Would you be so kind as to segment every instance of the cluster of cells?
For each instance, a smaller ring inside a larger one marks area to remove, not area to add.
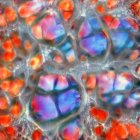
[[[4,0],[0,0],[0,140],[139,140],[140,138],[140,44],[140,0]]]

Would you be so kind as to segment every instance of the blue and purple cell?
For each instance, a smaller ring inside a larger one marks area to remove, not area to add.
[[[85,19],[81,25],[78,33],[79,41],[80,48],[85,52],[92,57],[100,56],[100,55],[104,54],[108,47],[108,43],[107,38],[101,27],[100,23],[99,22],[96,18],[88,17],[89,18]]]
[[[36,39],[41,41],[44,42],[45,42],[52,45],[57,44],[58,44],[65,38],[66,34],[65,28],[64,27],[59,16],[52,12],[54,14],[50,14],[51,12],[51,11],[47,13],[38,20],[34,22],[31,28],[31,31],[33,35]]]
[[[58,118],[58,120],[63,120],[64,117],[68,117],[77,112],[78,112],[81,106],[81,93],[79,85],[72,76],[66,76],[54,74],[48,74],[40,76],[38,86],[36,90],[35,91],[30,103],[31,115],[33,119],[40,123],[46,123],[54,120],[55,122]]]

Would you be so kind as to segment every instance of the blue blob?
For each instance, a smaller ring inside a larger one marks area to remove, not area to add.
[[[60,50],[65,53],[71,49],[72,48],[72,44],[69,40],[67,41],[66,41],[60,46]]]
[[[83,38],[87,37],[91,34],[93,33],[91,32],[97,31],[101,31],[102,30],[100,25],[97,19],[93,17],[90,17],[86,18],[86,20],[84,20],[79,30],[78,36],[81,38]]]
[[[69,85],[71,87],[78,87],[78,84],[76,80],[71,76],[68,77]]]
[[[74,89],[70,89],[72,90],[69,90],[65,92],[58,96],[58,106],[61,113],[64,114],[70,113],[72,111],[79,108],[80,106],[80,96],[79,92]]]
[[[129,41],[129,33],[125,31],[116,31],[111,33],[111,37],[113,44],[115,54],[116,53],[118,53],[124,49],[128,47],[126,46],[127,44],[128,39]]]
[[[119,28],[122,29],[128,30],[134,32],[135,30],[133,26],[125,19],[120,19],[120,23]]]
[[[74,61],[76,57],[75,54],[73,47],[73,44],[72,43],[69,39],[67,40],[60,46],[59,47],[61,51],[62,51],[66,58],[69,63],[70,61],[70,63]]]
[[[65,36],[66,34],[65,29],[63,25],[60,24],[54,27],[50,28],[50,35],[51,33],[54,37],[55,44],[56,43],[60,43],[61,40],[62,42],[62,40]]]
[[[58,113],[54,102],[50,96],[47,96],[35,95],[32,100],[31,104],[32,114],[33,112],[33,117],[38,119],[40,121],[44,121],[51,120],[58,117]]]
[[[126,45],[128,49],[134,48],[133,47],[135,43],[134,40],[130,39],[127,44],[128,45]]]
[[[110,100],[110,103],[113,105],[118,105],[122,103],[124,99],[124,95],[122,94],[116,94],[118,95],[114,95]]]
[[[91,26],[92,26],[93,30],[101,30],[101,28],[100,24],[96,18],[92,17],[91,17],[88,19]]]
[[[95,34],[95,35],[84,39],[80,41],[81,48],[83,48],[86,52],[92,56],[95,56],[100,55],[105,52],[105,51],[107,48],[107,39],[102,35],[104,34]]]
[[[136,99],[134,100],[139,100],[140,102],[140,93],[139,92],[135,92],[131,94],[130,97],[131,98]]]

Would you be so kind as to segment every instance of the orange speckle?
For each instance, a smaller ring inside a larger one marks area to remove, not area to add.
[[[114,127],[116,126],[120,123],[119,122],[118,120],[112,120],[111,125],[112,128],[116,128]]]
[[[109,9],[115,8],[117,6],[118,2],[118,0],[107,0],[106,4]]]
[[[28,26],[32,25],[33,21],[34,22],[36,18],[36,16],[31,16],[25,19],[27,25],[30,25]]]
[[[139,50],[133,50],[130,56],[129,55],[129,59],[133,61],[137,59],[138,59],[138,58],[140,55],[140,54]]]
[[[12,74],[6,67],[0,67],[0,78],[1,80],[5,80],[5,79],[10,77]]]
[[[10,80],[6,80],[2,82],[0,86],[1,89],[7,92],[7,90],[8,92],[10,87],[11,81]]]
[[[7,25],[6,21],[4,17],[4,15],[0,14],[0,27],[3,27]]]
[[[37,129],[38,130],[34,130],[32,134],[32,140],[41,140],[42,136],[42,134],[41,130]]]
[[[106,120],[108,116],[108,112],[107,112],[104,110],[96,107],[92,107],[90,110],[90,114],[91,116],[96,118],[97,120],[102,122],[106,121]]]
[[[129,131],[128,130],[127,125],[122,122],[116,120],[112,120],[112,121],[111,125],[109,129],[106,133],[106,140],[118,140],[127,139],[129,135]],[[113,139],[114,138],[116,139]]]
[[[96,86],[96,76],[95,75],[92,75],[88,76],[88,78],[86,82],[86,88],[90,89],[94,89]]]
[[[20,87],[18,88],[22,88],[24,85],[24,80],[18,78],[14,80],[13,83],[15,83]]]
[[[56,63],[60,63],[59,64],[63,62],[63,60],[61,56],[59,55],[55,55],[53,59]]]
[[[64,128],[62,131],[61,135],[63,140],[79,140],[80,136],[80,129],[81,128],[77,127],[75,128],[74,129],[74,130],[70,132],[66,129]]]
[[[15,51],[9,51],[11,52],[7,51],[9,52],[3,52],[2,57],[3,60],[7,62],[9,62],[13,61],[16,55]]]
[[[115,126],[115,130],[117,135],[120,139],[126,139],[128,136],[128,132],[126,127],[123,123],[119,123],[119,124]]]
[[[105,136],[105,140],[120,140],[115,134],[114,129],[110,129],[106,134]]]
[[[74,8],[74,4],[73,0],[62,0],[58,3],[58,7],[59,9],[62,13],[64,20],[66,20],[66,21],[70,19],[72,17]]]
[[[107,26],[110,26],[111,21],[112,23],[113,17],[112,15],[105,15],[103,18],[103,19]]]
[[[0,125],[6,127],[10,125],[12,121],[12,119],[10,115],[0,115]]]
[[[6,19],[8,22],[12,22],[16,20],[17,17],[16,14],[15,10],[11,7],[6,7],[4,12]]]
[[[73,13],[73,11],[71,12],[72,11],[68,12],[62,11],[62,15],[65,21],[67,21],[72,17]]]
[[[19,7],[18,12],[20,16],[20,17],[24,18],[31,17],[29,16],[33,15],[34,10],[32,9],[36,9],[32,7],[35,6],[35,2],[29,1],[23,4]]]
[[[130,9],[136,18],[137,17],[139,20],[140,18],[140,1],[139,0],[132,2],[130,5]]]
[[[137,126],[135,125],[137,124],[130,123],[126,124],[126,125],[129,135],[133,138],[137,137],[139,133],[139,130]]]
[[[98,114],[96,118],[100,121],[104,121],[102,122],[106,121],[107,117],[108,117],[108,113],[106,111],[99,109],[98,112]]]
[[[27,39],[24,43],[24,47],[28,54],[31,50],[32,48],[32,45],[30,41],[28,40]]]
[[[20,36],[14,33],[11,37],[12,42],[14,46],[14,47],[19,48],[21,45],[21,38],[19,37]]]
[[[119,75],[130,81],[134,78],[133,77],[132,74],[131,74],[127,72],[123,72]]]
[[[106,133],[106,140],[123,140],[129,138],[135,139],[136,140],[139,136],[140,132],[139,134],[139,130],[138,127],[134,124],[133,123],[127,124],[124,123],[116,120],[112,120],[111,126],[110,127]],[[114,138],[116,139],[113,139]]]
[[[99,3],[96,7],[96,9],[99,14],[103,14],[105,12],[105,8],[104,5],[100,4]]]
[[[21,115],[22,111],[22,106],[20,102],[16,102],[12,104],[10,108],[10,112],[13,117],[17,118]]]
[[[29,65],[33,68],[31,69],[36,69],[40,68],[40,67],[42,63],[42,58],[43,60],[42,55],[39,54],[37,55],[30,59],[32,60],[29,61]]]
[[[105,15],[103,18],[103,19],[106,24],[108,28],[113,29],[117,29],[120,23],[119,19],[116,18],[111,15]]]
[[[62,11],[73,11],[74,7],[74,5],[73,0],[61,0],[58,4],[58,8]]]
[[[90,110],[90,115],[94,117],[94,116],[98,115],[98,108],[94,107],[93,106]]]
[[[33,26],[31,30],[32,30],[33,35],[38,39],[42,39],[43,38],[42,34],[42,30],[40,26],[38,25],[34,25],[36,26]]]
[[[5,131],[6,133],[9,137],[11,139],[15,138],[17,135],[17,131],[15,127],[13,126],[9,126],[5,128]]]
[[[101,125],[96,126],[94,129],[93,127],[93,131],[96,135],[97,136],[101,136],[103,133],[103,126]]]
[[[0,109],[3,110],[7,109],[8,107],[8,101],[6,97],[0,97]]]
[[[2,46],[5,51],[12,51],[13,47],[13,45],[10,39],[6,39],[3,43]]]
[[[0,131],[0,140],[7,140],[7,137],[5,133],[1,130]]]
[[[10,88],[8,92],[10,96],[15,97],[13,96],[18,96],[21,89],[24,85],[24,81],[21,79],[16,79],[12,81],[11,80],[11,84]]]

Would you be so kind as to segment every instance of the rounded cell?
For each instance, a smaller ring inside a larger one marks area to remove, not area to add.
[[[75,120],[70,121],[72,122],[67,123],[61,127],[60,132],[62,139],[67,140],[79,140],[81,136],[82,132],[82,129],[80,124],[79,123],[79,119],[75,119]]]
[[[65,38],[66,34],[65,28],[64,27],[62,23],[62,21],[59,15],[54,11],[50,9],[50,10],[47,11],[42,15],[34,21],[31,27],[31,32],[34,37],[39,41],[53,45],[58,44]]]
[[[124,107],[128,109],[129,108],[135,108],[140,104],[139,99],[139,89],[138,87],[134,88],[134,80],[136,80],[133,75],[129,72],[126,72],[122,71],[119,73],[118,73],[114,71],[106,71],[97,75],[97,87],[98,87],[97,91],[97,95],[100,101],[101,101],[107,104],[111,107],[116,107],[120,106]]]
[[[45,75],[41,75],[39,78],[39,80],[38,85],[30,102],[30,115],[36,123],[40,125],[41,126],[47,127],[48,122],[49,123],[53,124],[55,122],[60,122],[68,119],[71,117],[78,115],[78,114],[80,110],[82,99],[82,91],[77,81],[71,76],[60,75],[54,74],[47,74]]]
[[[58,114],[56,106],[53,100],[50,96],[47,96],[35,95],[32,100],[31,105],[33,112],[33,116],[36,117],[34,118],[42,121],[49,120],[59,117],[58,116]]]
[[[105,53],[108,47],[108,42],[107,37],[103,31],[101,26],[99,22],[96,18],[92,17],[89,17],[87,18],[83,21],[81,25],[78,33],[79,41],[80,46],[82,50],[92,57],[99,56],[100,56]]]

